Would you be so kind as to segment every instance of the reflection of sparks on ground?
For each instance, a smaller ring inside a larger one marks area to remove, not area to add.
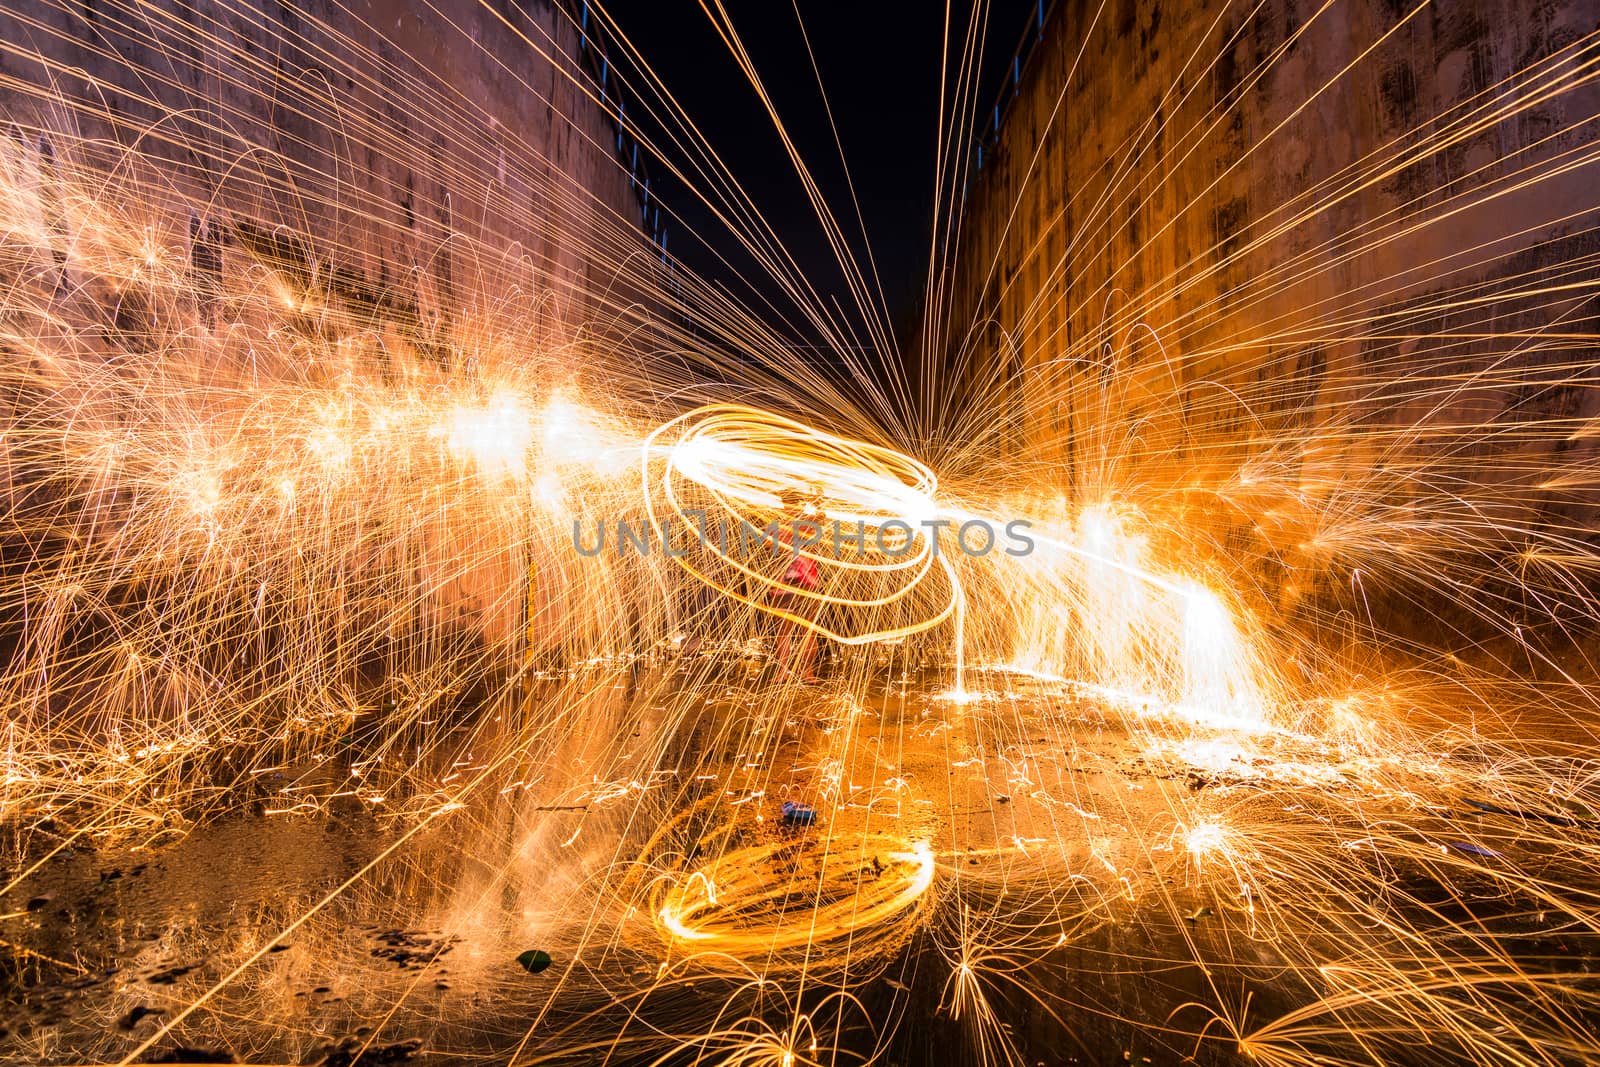
[[[889,839],[835,838],[829,841],[829,854],[817,858],[808,895],[796,895],[795,886],[772,875],[776,859],[793,847],[783,843],[727,852],[705,868],[694,870],[668,893],[657,914],[664,931],[689,948],[745,955],[808,948],[827,950],[831,941],[888,923],[916,904],[933,882],[936,862],[927,842],[916,842],[908,849]]]

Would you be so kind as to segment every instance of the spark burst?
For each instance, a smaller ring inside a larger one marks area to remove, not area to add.
[[[1430,462],[1317,463],[1353,443],[1392,459],[1395,438],[1487,448],[1505,425],[1256,425],[1250,450],[1175,448],[1156,416],[1129,434],[1130,396],[1155,391],[1142,368],[1087,350],[1062,357],[1095,367],[1091,463],[1069,487],[1044,457],[998,472],[983,391],[944,421],[936,457],[916,456],[903,383],[874,384],[860,405],[785,352],[781,334],[687,273],[666,277],[630,229],[572,180],[541,190],[539,218],[473,165],[492,156],[451,137],[444,191],[492,201],[498,221],[439,228],[476,266],[426,298],[393,302],[335,269],[400,224],[340,186],[336,163],[283,185],[292,155],[152,97],[144,126],[56,88],[15,86],[18,135],[0,139],[7,521],[0,807],[14,868],[0,897],[0,931],[19,988],[121,968],[164,991],[158,1018],[113,1029],[140,996],[128,983],[84,995],[74,1016],[0,1034],[25,1059],[133,1062],[175,1040],[300,1063],[322,1054],[293,997],[310,974],[343,991],[351,1054],[418,1034],[439,1054],[533,1062],[895,1063],[956,1038],[981,1063],[1028,1063],[1041,1043],[1261,1062],[1557,1062],[1595,1058],[1599,989],[1579,960],[1596,946],[1597,812],[1588,662],[1549,681],[1558,638],[1594,622],[1589,544],[1499,470],[1477,482]],[[65,856],[88,846],[177,865],[245,811],[302,850],[342,824],[362,831],[341,866],[271,892],[228,884],[257,910],[227,923],[190,916],[129,956],[72,935],[27,896]],[[877,531],[896,521],[1028,518],[1039,531],[1034,555],[975,558],[925,533],[904,552],[778,548],[748,558],[702,542],[689,556],[572,553],[571,523],[781,520],[791,490],[824,515]],[[1405,637],[1355,606],[1388,582],[1452,610],[1489,634],[1479,655],[1436,634]],[[1498,121],[1538,94],[1576,94],[1595,77],[1593,33],[1519,74],[1473,122]],[[1571,278],[1516,277],[1450,297],[1461,309],[1502,298],[1562,320],[1594,284],[1574,263]],[[360,101],[293,91],[309,122],[386,157],[410,153]],[[813,631],[840,652],[823,686],[774,681],[767,656],[776,624]],[[441,135],[484,117],[464,94],[409,68],[402,76]],[[1368,327],[1343,306],[1306,307],[1234,352],[1317,332],[1352,338]],[[603,286],[528,261],[515,243],[543,232],[605,270]],[[352,49],[352,69],[382,65],[354,24],[329,18],[296,42]],[[173,176],[174,145],[228,162],[220,191]],[[1574,355],[1539,381],[1587,387],[1587,333],[1540,340]],[[1380,367],[1346,383],[1411,388],[1425,407],[1463,388],[1451,374],[1405,386]],[[1591,486],[1587,460],[1540,473],[1542,492]],[[814,323],[847,348],[832,315],[775,261]],[[507,961],[535,942],[555,960],[536,985]],[[1587,143],[1521,177],[1532,183],[1589,163]],[[506,171],[532,173],[549,160],[508,134]],[[245,49],[208,15],[206,41],[244,65]],[[1536,439],[1590,437],[1587,421],[1519,430]],[[784,579],[796,550],[822,573],[815,590]],[[1526,370],[1502,360],[1474,388],[1511,387]],[[376,950],[356,928],[364,914],[396,927]],[[1137,311],[1107,311],[1107,334],[1132,338]],[[1354,161],[1343,181],[1371,180],[1394,160]],[[111,4],[106,32],[131,32],[132,8]],[[515,27],[535,52],[577,39],[542,36]]]

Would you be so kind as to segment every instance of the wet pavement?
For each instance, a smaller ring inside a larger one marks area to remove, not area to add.
[[[529,733],[514,713],[457,724],[389,781],[350,755],[274,770],[255,799],[153,844],[32,836],[7,865],[26,875],[0,902],[0,1063],[233,1062],[276,1064],[748,1062],[813,1062],[1094,1064],[1250,1061],[1239,1037],[1299,1008],[1307,1014],[1280,1038],[1316,1054],[1362,1055],[1353,1026],[1391,1062],[1448,1063],[1451,1036],[1426,1029],[1434,1013],[1479,1010],[1497,1027],[1534,1014],[1589,1025],[1581,1002],[1488,1008],[1455,985],[1445,1000],[1424,990],[1427,976],[1548,972],[1581,984],[1597,938],[1580,918],[1589,830],[1472,805],[1472,754],[1374,756],[1370,749],[1278,736],[1250,738],[1160,719],[1078,686],[1017,675],[983,676],[979,700],[941,699],[934,677],[879,674],[854,686],[778,690],[734,666],[684,676],[667,669],[630,686],[625,673],[593,670],[577,727]],[[1383,983],[1405,990],[1390,1008],[1416,1022],[1415,1036],[1382,1029],[1383,1013],[1339,1004]],[[529,949],[550,954],[537,974],[517,961]]]

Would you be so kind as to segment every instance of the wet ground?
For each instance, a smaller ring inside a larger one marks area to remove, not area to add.
[[[1236,738],[1067,684],[999,674],[981,677],[977,700],[942,699],[933,676],[876,675],[853,691],[827,686],[782,691],[728,663],[686,676],[669,667],[630,684],[626,672],[594,670],[584,728],[542,738],[539,759],[509,751],[478,725],[431,749],[429,772],[388,783],[348,755],[270,771],[252,802],[151,844],[34,835],[9,865],[25,875],[0,901],[0,1063],[194,1062],[296,1064],[688,1062],[742,1055],[749,1062],[815,1062],[1092,1064],[1249,1062],[1235,1033],[1351,991],[1416,987],[1392,1006],[1416,1031],[1382,1037],[1388,1062],[1449,1063],[1451,1044],[1428,1027],[1459,1009],[1511,1026],[1529,1011],[1589,1026],[1581,998],[1528,1009],[1441,1001],[1422,976],[1513,969],[1581,985],[1598,942],[1581,918],[1589,811],[1507,808],[1468,749],[1428,759],[1294,737]],[[1362,1054],[1343,1026],[1383,1015],[1311,1011],[1305,1048]]]

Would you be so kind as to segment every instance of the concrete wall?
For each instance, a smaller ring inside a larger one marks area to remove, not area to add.
[[[1171,501],[1196,489],[1225,495],[1254,521],[1270,508],[1325,512],[1342,494],[1395,503],[1462,493],[1483,509],[1583,538],[1592,526],[1593,438],[1600,246],[1600,166],[1596,166],[1600,9],[1586,0],[1337,0],[1322,12],[1309,0],[1262,3],[1060,0],[966,191],[944,335],[947,386],[1002,412],[1006,443],[1073,494]],[[1284,544],[1306,540],[1305,515],[1277,533]]]
[[[415,312],[427,334],[463,295],[504,280],[507,260],[520,260],[521,282],[540,287],[567,333],[608,313],[601,299],[622,260],[638,251],[639,201],[619,156],[617,130],[601,106],[592,48],[583,48],[572,14],[549,2],[457,5],[449,19],[428,6],[373,0],[347,4],[261,0],[239,5],[127,4],[112,0],[0,7],[0,111],[15,142],[36,155],[48,185],[55,167],[104,165],[109,171],[152,164],[179,211],[201,212],[199,236],[218,233],[222,257],[263,252],[250,233],[276,233],[285,268],[306,257],[317,288],[349,289],[356,302],[384,300],[390,313]]]
[[[9,520],[0,534],[7,566],[33,570],[80,538],[108,546],[162,510],[163,469],[205,459],[183,439],[254,435],[252,455],[209,483],[213,493],[249,499],[248,464],[264,470],[297,447],[295,421],[308,409],[348,410],[370,398],[450,406],[509,383],[534,416],[547,397],[601,378],[612,337],[639,341],[651,325],[659,253],[641,231],[641,204],[611,112],[614,88],[572,9],[551,0],[429,6],[385,0],[248,0],[240,4],[0,1],[0,328]],[[525,497],[486,516],[470,480],[454,490],[407,481],[403,458],[382,456],[393,485],[351,462],[351,482],[322,521],[304,520],[319,557],[300,568],[340,589],[306,588],[283,615],[317,633],[297,640],[309,650],[363,628],[423,635],[415,654],[427,661],[457,632],[520,650],[529,547]],[[286,589],[297,579],[258,517],[239,511],[240,523],[195,551],[194,567],[249,563]],[[138,445],[116,453],[124,467],[84,477],[84,457],[119,430]],[[548,633],[563,632],[564,590],[546,581],[536,604]],[[150,572],[166,567],[161,525],[127,552],[151,554]],[[368,606],[345,602],[349,574],[375,589]],[[426,429],[407,445],[430,448]]]

